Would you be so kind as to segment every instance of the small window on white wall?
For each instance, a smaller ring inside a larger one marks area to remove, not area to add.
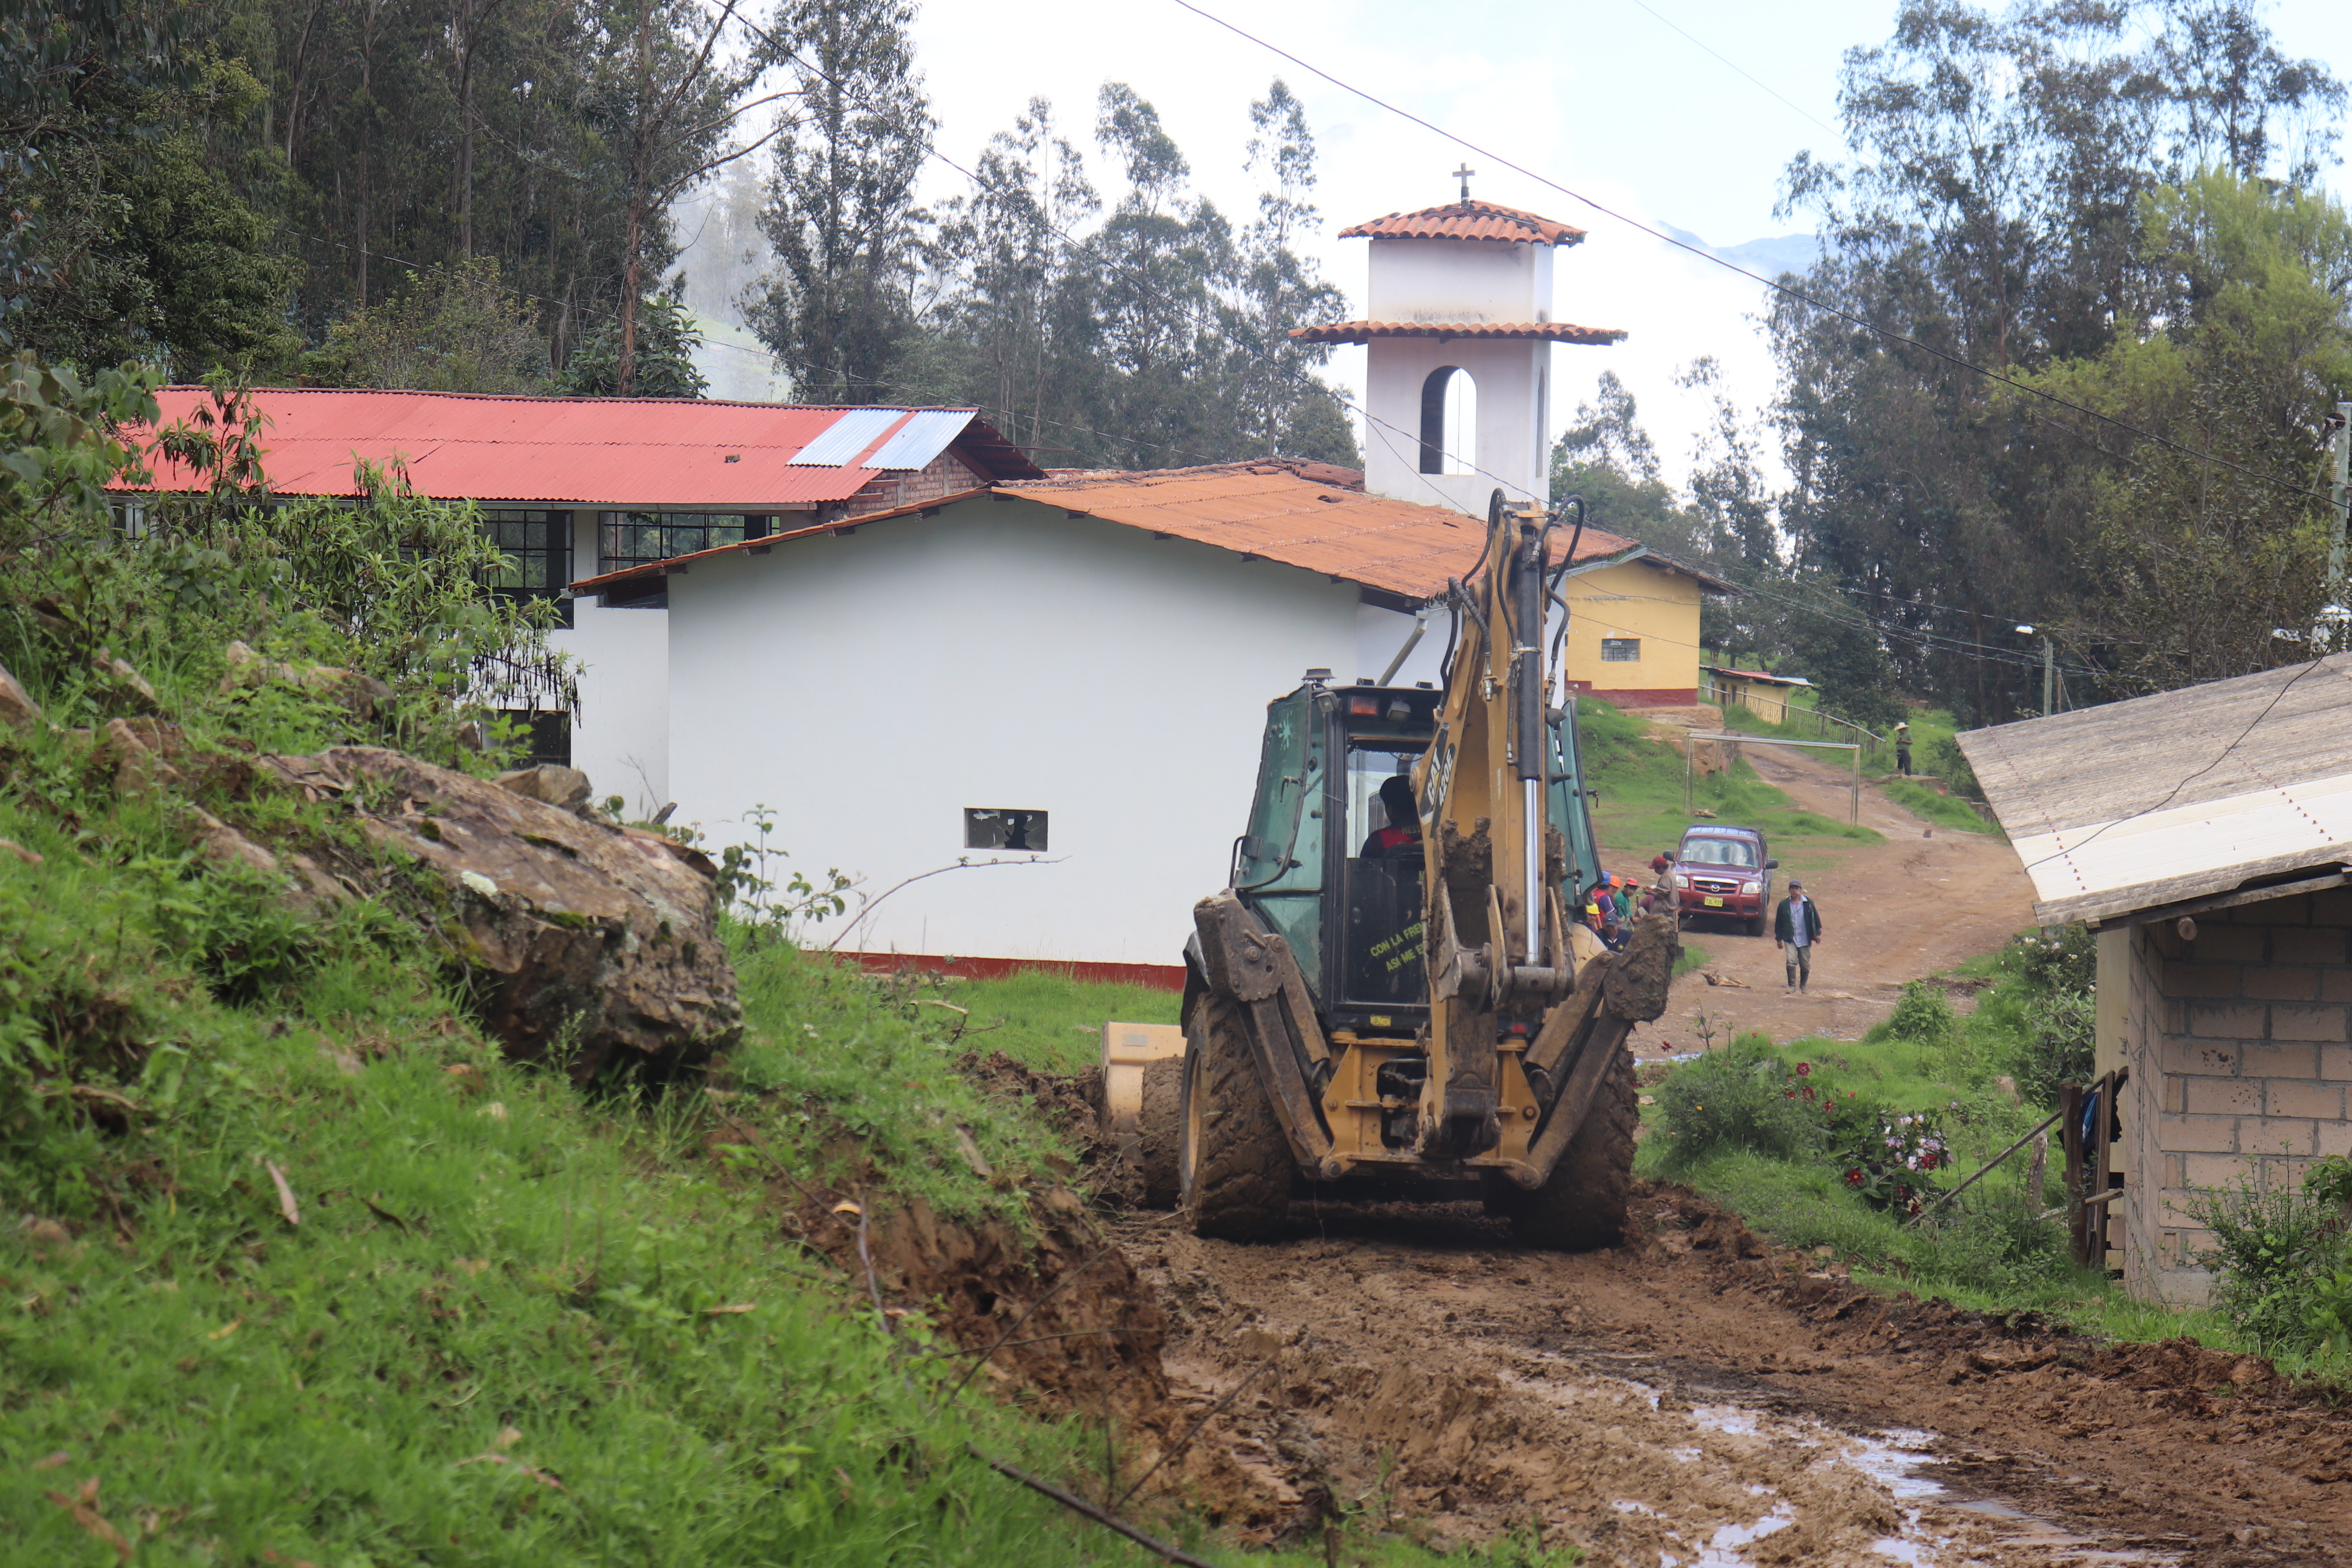
[[[1475,471],[1476,393],[1474,376],[1459,367],[1445,366],[1432,372],[1423,388],[1420,468],[1422,473],[1467,475]]]
[[[965,808],[963,812],[966,848],[1043,852],[1048,849],[1048,812],[1041,809],[1010,808]]]
[[[1601,657],[1603,662],[1638,662],[1640,658],[1640,638],[1602,638],[1601,646]]]

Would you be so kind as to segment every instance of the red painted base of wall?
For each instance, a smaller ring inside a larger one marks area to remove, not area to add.
[[[905,971],[924,972],[938,970],[953,978],[990,980],[1002,979],[1024,973],[1046,972],[1081,982],[1136,985],[1162,991],[1182,991],[1186,973],[1184,965],[996,958],[971,958],[887,952],[844,952],[834,955],[856,963],[869,972],[890,973]]]
[[[1696,706],[1698,700],[1698,689],[1595,689],[1583,683],[1573,683],[1579,695],[1591,696],[1621,709]]]

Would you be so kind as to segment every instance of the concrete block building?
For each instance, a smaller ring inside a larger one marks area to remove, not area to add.
[[[2106,1254],[2135,1296],[2170,1301],[2202,1301],[2210,1286],[2199,1257],[2211,1243],[2192,1212],[2198,1196],[2248,1178],[2294,1184],[2318,1157],[2352,1153],[2352,654],[2120,703],[1967,733],[1959,742],[2036,887],[2038,915],[2051,924],[2084,920],[2097,931],[2096,1074],[2129,1069],[2117,1100],[2121,1138],[2111,1145]]]

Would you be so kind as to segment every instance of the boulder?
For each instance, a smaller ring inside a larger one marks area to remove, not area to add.
[[[511,792],[575,814],[584,815],[592,790],[592,784],[585,772],[556,764],[541,764],[497,775],[492,783]]]
[[[37,728],[45,722],[41,710],[13,675],[4,667],[0,667],[0,722],[20,728]]]
[[[718,935],[713,865],[701,853],[653,833],[597,822],[507,787],[380,748],[346,746],[311,757],[269,757],[264,763],[285,783],[318,796],[343,796],[373,840],[408,854],[433,875],[443,896],[443,933],[478,978],[481,1018],[513,1058],[541,1061],[562,1052],[563,1068],[583,1083],[615,1063],[635,1062],[663,1075],[698,1062],[740,1037],[740,1012],[731,964]]]

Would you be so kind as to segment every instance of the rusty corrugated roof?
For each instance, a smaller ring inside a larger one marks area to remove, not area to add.
[[[1626,330],[1592,328],[1562,322],[1506,323],[1460,322],[1387,322],[1354,321],[1291,330],[1291,337],[1309,342],[1363,344],[1375,338],[1421,338],[1549,341],[1602,347],[1628,337]]]
[[[869,410],[699,400],[528,397],[402,391],[262,388],[254,391],[254,408],[270,422],[260,438],[271,489],[287,495],[353,496],[355,462],[402,460],[417,492],[437,498],[736,510],[803,507],[846,500],[881,472],[858,463],[922,411],[900,408],[838,467],[794,466],[793,458],[847,415]],[[970,422],[952,446],[994,478],[1023,478],[1043,474],[971,409],[961,410]],[[183,420],[210,402],[203,387],[174,386],[158,395],[164,424]],[[194,489],[194,478],[157,453],[152,460],[159,489]]]
[[[1013,483],[737,544],[675,559],[681,563],[921,513],[982,493],[1013,496],[1083,516],[1215,546],[1244,557],[1278,562],[1413,601],[1426,600],[1475,569],[1485,539],[1484,522],[1450,509],[1391,500],[1306,475],[1304,468],[1352,478],[1352,470],[1282,460],[1161,470],[1094,471],[1045,481]],[[1638,541],[1586,529],[1575,554],[1580,563],[1623,557],[1690,577],[1712,592],[1738,592],[1732,584],[1648,552]],[[670,563],[656,563],[579,582],[575,589],[594,592],[631,578],[656,574]]]
[[[1529,213],[1475,199],[1409,213],[1394,213],[1342,229],[1338,237],[1404,237],[1501,241],[1570,246],[1587,237],[1584,230]]]

